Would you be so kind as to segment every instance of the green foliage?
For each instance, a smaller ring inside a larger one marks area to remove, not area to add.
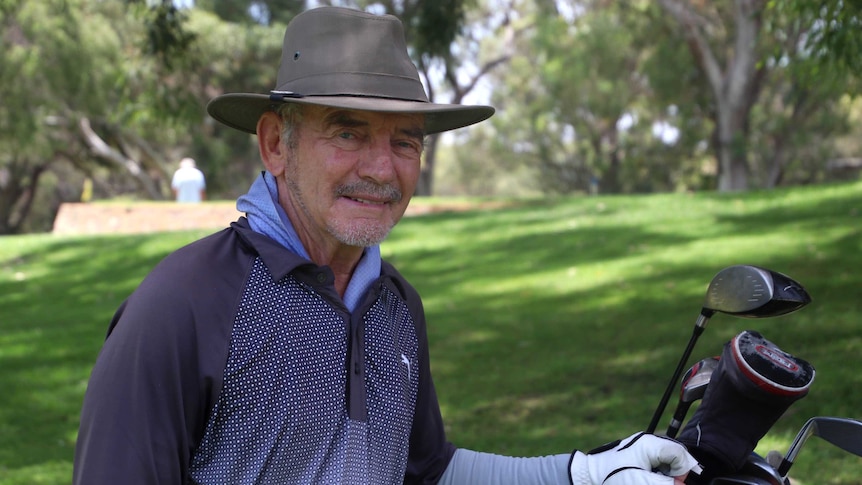
[[[736,194],[709,193],[493,200],[496,208],[404,218],[383,247],[384,255],[408,277],[423,296],[429,324],[433,371],[450,438],[458,445],[484,451],[526,456],[565,452],[573,447],[588,449],[646,426],[694,324],[708,282],[721,267],[742,263],[762,265],[797,278],[811,293],[815,302],[798,312],[774,319],[744,320],[717,314],[699,342],[692,360],[717,353],[724,342],[745,328],[757,329],[784,349],[813,362],[818,374],[809,396],[793,406],[762,443],[760,450],[785,450],[799,426],[812,414],[860,417],[862,379],[853,363],[862,346],[859,332],[862,253],[862,182]],[[16,236],[0,238],[0,386],[0,484],[65,484],[69,479],[80,405],[89,373],[114,310],[164,254],[204,234],[199,232],[97,237]],[[811,440],[792,470],[801,483],[854,485],[862,473],[862,460]],[[413,203],[433,207],[434,201],[419,200]]]
[[[692,91],[684,78],[680,78],[676,65],[690,65],[690,60],[680,61],[680,55],[667,59],[668,51],[680,52],[677,42],[656,34],[657,26],[639,5],[615,5],[604,8],[590,8],[573,18],[560,15],[537,16],[520,51],[530,54],[515,57],[495,88],[493,103],[502,108],[494,126],[502,135],[494,153],[497,158],[519,157],[521,166],[531,167],[544,193],[588,192],[597,178],[602,192],[619,193],[684,189],[701,186],[695,171],[682,164],[704,137],[703,128],[689,112],[686,96]],[[656,123],[666,123],[681,130],[682,136],[671,146],[652,133]],[[657,81],[659,94],[668,93],[667,98],[662,98],[652,91],[653,80],[648,76],[655,71],[666,77]],[[670,115],[669,104],[675,108]]]
[[[442,0],[432,1],[417,0],[395,1],[391,0],[381,1],[360,0],[352,2],[357,7],[363,9],[373,8],[376,13],[380,13],[380,7],[386,13],[399,17],[404,25],[407,42],[412,49],[413,57],[421,61],[423,57],[427,59],[441,58],[449,59],[451,51],[451,47],[457,36],[462,33],[462,29],[467,6],[472,3],[472,0]]]
[[[157,58],[168,71],[172,71],[175,66],[175,59],[188,56],[189,50],[195,39],[195,35],[185,30],[186,15],[171,0],[164,0],[155,4],[141,0],[127,0],[133,4],[140,4],[139,15],[143,18],[146,31],[146,41],[144,48],[146,53]]]
[[[202,48],[197,56],[200,66],[192,81],[198,96],[198,129],[191,132],[191,141],[188,150],[197,160],[207,176],[208,191],[212,190],[211,195],[231,199],[247,191],[249,182],[262,169],[257,148],[256,138],[220,124],[211,119],[201,119],[203,106],[215,95],[228,92],[264,93],[275,87],[276,78],[285,26],[280,24],[269,25],[228,23],[220,20],[215,16],[204,12],[195,12],[189,19],[189,29],[195,32]]]
[[[65,1],[26,2],[11,16],[4,20],[12,31],[3,38],[5,48],[0,60],[3,66],[2,96],[4,100],[0,118],[5,129],[0,137],[0,143],[16,147],[18,152],[37,150],[43,155],[44,146],[33,142],[53,128],[47,127],[43,116],[21,116],[25,110],[44,115],[61,115],[64,108],[70,105],[70,109],[104,109],[104,94],[106,86],[99,83],[107,77],[113,77],[112,68],[116,59],[116,38],[106,34],[102,24],[83,15],[80,9],[72,7]]]
[[[198,0],[195,5],[199,8],[215,13],[222,20],[233,23],[270,25],[278,23],[286,24],[298,13],[304,9],[306,3],[302,0]]]
[[[439,0],[434,2],[426,1],[417,2],[418,14],[413,21],[413,46],[417,52],[427,56],[449,58],[452,44],[461,31],[465,13],[464,0]]]
[[[170,1],[150,7],[139,1],[130,10],[123,1],[51,0],[43,2],[23,2],[1,19],[4,29],[0,66],[0,182],[0,234],[29,229],[49,229],[59,201],[77,201],[84,176],[93,179],[97,198],[140,192],[150,197],[167,197],[169,179],[179,157],[193,155],[207,175],[211,198],[224,194],[233,199],[248,187],[246,183],[260,167],[251,137],[217,127],[205,116],[204,105],[222,89],[240,92],[264,92],[273,87],[284,26],[237,25],[198,10],[177,10]],[[113,157],[93,150],[93,136],[115,153]],[[155,188],[148,192],[134,182],[142,180]],[[85,134],[81,127],[85,120],[94,135]]]
[[[51,1],[41,2],[22,2],[14,9],[4,11],[2,45],[0,54],[0,141],[0,234],[14,232],[25,226],[31,205],[41,184],[42,176],[67,160],[76,157],[80,147],[69,131],[74,131],[80,112],[103,113],[116,107],[115,82],[118,75],[119,39],[103,22],[102,11],[82,1]],[[41,207],[44,212],[50,211],[51,207]]]
[[[800,0],[770,0],[769,5],[770,11],[798,18],[814,26],[805,40],[806,50],[820,67],[830,70],[836,69],[853,73],[857,77],[862,75],[862,36],[859,31],[862,26],[862,4],[854,0],[830,0],[815,2]],[[854,92],[858,94],[858,89]]]

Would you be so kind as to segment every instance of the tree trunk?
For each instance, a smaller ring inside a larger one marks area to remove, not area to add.
[[[0,184],[3,189],[0,193],[0,235],[16,234],[20,231],[21,225],[27,218],[36,194],[39,179],[47,167],[43,165],[31,166],[26,174],[13,170],[6,174],[8,178],[5,182]]]
[[[783,139],[776,141],[772,158],[770,165],[769,163],[767,178],[765,184],[765,188],[771,189],[777,187],[781,182],[784,177],[784,168],[787,163],[787,153],[786,146]]]
[[[616,123],[613,123],[606,134],[610,148],[607,157],[608,166],[602,180],[601,185],[603,192],[610,193],[622,193],[621,172],[622,161],[620,157],[620,153],[618,138],[618,133],[616,129]]]
[[[743,118],[748,116],[748,109],[743,113],[728,112],[730,107],[725,105],[723,110],[720,106],[717,115],[717,145],[715,149],[719,164],[718,190],[722,192],[747,190],[748,186],[748,179],[749,171],[747,155],[747,132]]]
[[[448,103],[455,104],[461,104],[463,100],[478,84],[481,79],[499,65],[507,63],[512,58],[511,48],[516,31],[509,22],[505,21],[499,28],[505,30],[501,37],[507,40],[502,43],[504,47],[503,53],[496,57],[479,65],[478,71],[464,82],[459,75],[459,69],[464,62],[478,62],[478,58],[463,61],[456,58],[444,59],[443,66],[443,79],[453,94]],[[416,195],[433,196],[433,183],[439,133],[428,137],[425,158],[416,191]],[[427,81],[429,101],[433,103],[437,101],[430,73],[431,69],[426,61],[426,57],[419,57],[417,68]],[[500,8],[505,12],[505,8]]]
[[[788,162],[788,150],[787,146],[791,137],[796,133],[795,128],[800,125],[801,121],[806,118],[814,107],[811,102],[810,91],[803,86],[793,85],[793,92],[790,118],[772,137],[772,156],[768,161],[765,188],[773,188],[779,185],[783,179]]]
[[[758,67],[757,47],[761,24],[761,15],[765,5],[765,0],[734,0],[732,45],[722,46],[728,53],[723,67],[707,39],[707,23],[703,16],[694,11],[695,7],[690,3],[679,0],[661,0],[662,7],[671,14],[682,27],[691,53],[698,66],[708,79],[716,105],[715,116],[717,146],[714,147],[719,166],[718,191],[744,190],[748,189],[747,124],[750,112],[757,99],[765,71],[763,66]],[[731,19],[717,19],[722,22]]]
[[[428,196],[433,195],[433,180],[437,149],[439,141],[439,134],[430,135],[427,139],[423,162],[414,196],[415,195],[422,196]]]

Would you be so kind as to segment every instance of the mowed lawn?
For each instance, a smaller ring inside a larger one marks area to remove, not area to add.
[[[587,449],[646,427],[691,332],[710,279],[722,268],[736,264],[755,264],[788,274],[806,287],[815,301],[796,313],[772,319],[744,319],[717,314],[709,324],[690,361],[720,353],[723,343],[742,330],[756,329],[785,350],[811,361],[818,371],[809,396],[795,404],[762,441],[758,451],[786,450],[798,429],[810,415],[862,416],[862,182],[739,194],[686,194],[552,198],[500,201],[473,210],[429,213],[404,219],[383,247],[384,257],[395,263],[425,297],[434,376],[450,437],[457,445],[483,451],[526,456],[567,452],[576,447]],[[113,311],[165,254],[212,231],[196,231],[122,236],[70,236],[35,235],[0,237],[0,484],[69,484],[81,399]],[[799,455],[791,473],[803,484],[858,484],[862,475],[862,460],[813,437]],[[435,200],[416,200],[432,207]],[[671,408],[660,425],[666,427]]]

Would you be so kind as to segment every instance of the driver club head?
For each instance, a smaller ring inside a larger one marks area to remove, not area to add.
[[[811,302],[810,296],[801,285],[786,275],[764,268],[748,265],[736,265],[725,268],[716,275],[710,283],[705,298],[702,313],[710,316],[717,312],[745,317],[756,318],[778,316],[795,311]]]
[[[810,436],[817,436],[833,445],[838,447],[845,451],[862,457],[862,422],[851,418],[831,417],[812,417],[803,425],[791,445],[778,470],[781,477],[786,477],[801,448]]]

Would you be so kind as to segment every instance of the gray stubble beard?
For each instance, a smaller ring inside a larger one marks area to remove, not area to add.
[[[369,247],[378,245],[384,241],[399,219],[391,221],[387,228],[376,224],[360,226],[328,220],[324,229],[338,241],[343,244],[356,247]],[[382,185],[367,181],[360,181],[354,183],[341,185],[336,188],[336,196],[348,195],[356,192],[384,197],[393,202],[399,202],[403,196],[402,192],[394,186],[388,184]],[[284,175],[285,182],[289,190],[293,193],[300,210],[311,220],[311,214],[303,200],[303,192],[296,180],[295,175],[297,165],[295,144],[290,137],[286,145],[288,152]]]

